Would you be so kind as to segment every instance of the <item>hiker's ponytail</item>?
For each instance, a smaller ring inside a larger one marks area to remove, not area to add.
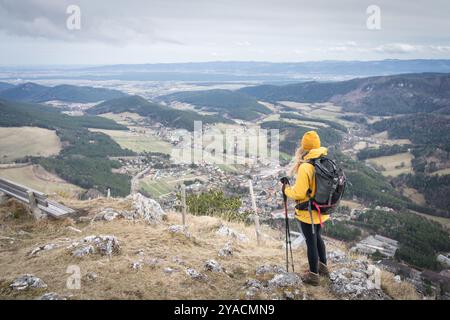
[[[297,174],[299,166],[303,163],[305,162],[304,159],[304,158],[308,153],[309,151],[303,149],[303,147],[299,147],[296,151],[293,161],[294,163],[289,173],[290,176],[293,176]]]

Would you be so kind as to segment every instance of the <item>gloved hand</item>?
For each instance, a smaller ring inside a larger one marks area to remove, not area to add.
[[[288,184],[289,186],[290,184],[290,182],[288,178],[286,177],[282,177],[280,180],[280,182],[284,185]]]

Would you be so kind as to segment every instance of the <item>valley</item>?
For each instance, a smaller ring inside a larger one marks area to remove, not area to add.
[[[448,191],[449,149],[448,143],[449,123],[443,105],[430,103],[426,106],[432,113],[424,114],[416,102],[411,102],[414,108],[405,108],[404,101],[387,109],[375,111],[373,97],[365,94],[359,110],[355,105],[352,91],[367,88],[375,89],[374,97],[380,97],[378,91],[394,100],[405,87],[393,85],[413,80],[416,87],[422,78],[418,75],[349,80],[335,83],[305,83],[274,86],[260,85],[249,82],[204,84],[188,82],[160,83],[113,81],[111,90],[124,89],[124,93],[110,99],[86,102],[86,97],[77,97],[78,103],[48,100],[45,105],[25,102],[22,95],[16,101],[0,100],[0,140],[3,165],[17,163],[15,168],[0,167],[0,176],[49,193],[86,199],[107,194],[109,188],[113,197],[122,197],[138,192],[158,201],[165,210],[177,210],[179,203],[179,187],[184,183],[189,196],[207,197],[210,193],[219,190],[227,197],[239,199],[239,206],[235,213],[244,219],[253,211],[247,181],[252,180],[262,224],[272,224],[282,213],[282,202],[277,181],[288,172],[293,154],[303,133],[315,129],[331,155],[344,169],[350,182],[340,212],[336,213],[337,227],[327,226],[330,237],[345,238],[349,247],[361,240],[364,235],[372,234],[372,222],[360,221],[358,212],[370,212],[376,208],[384,208],[405,214],[421,215],[439,223],[432,228],[448,227],[450,214],[446,200],[435,198]],[[434,257],[445,245],[431,245],[434,252],[414,251],[406,244],[403,235],[395,232],[376,232],[399,240],[401,256],[395,258],[419,268],[441,269]],[[270,146],[279,144],[278,156],[248,153],[251,148]],[[194,121],[202,121],[201,138],[195,136]],[[397,223],[413,227],[413,223],[406,218]],[[379,219],[386,214],[382,209],[372,219]],[[278,130],[279,137],[269,136],[270,130]],[[233,144],[226,141],[227,133],[233,136]],[[430,182],[434,188],[432,194],[426,189]],[[436,78],[443,82],[444,75],[438,74]],[[427,83],[431,80],[428,74],[423,80]],[[75,91],[82,95],[91,90]],[[386,83],[395,88],[389,92]],[[230,149],[238,155],[229,155]],[[440,102],[448,98],[440,96]]]

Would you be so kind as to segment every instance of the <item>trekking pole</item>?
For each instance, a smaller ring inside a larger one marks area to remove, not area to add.
[[[294,273],[294,265],[292,249],[290,233],[290,229],[288,215],[287,201],[287,197],[284,192],[287,183],[288,184],[289,184],[289,180],[285,177],[280,180],[281,181],[283,185],[282,189],[284,205],[285,213],[285,228],[286,250],[286,271],[289,272],[289,252],[290,250],[291,262],[292,270]]]

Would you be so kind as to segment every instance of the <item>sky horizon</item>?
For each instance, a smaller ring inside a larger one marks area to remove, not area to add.
[[[176,63],[222,61],[289,62],[340,61],[374,61],[390,59],[408,60],[419,59],[450,59],[450,2],[445,0],[390,1],[386,0],[347,0],[337,1],[317,0],[313,2],[300,0],[227,0],[149,0],[110,1],[104,0],[61,0],[57,2],[50,0],[0,0],[0,66],[89,65]]]

